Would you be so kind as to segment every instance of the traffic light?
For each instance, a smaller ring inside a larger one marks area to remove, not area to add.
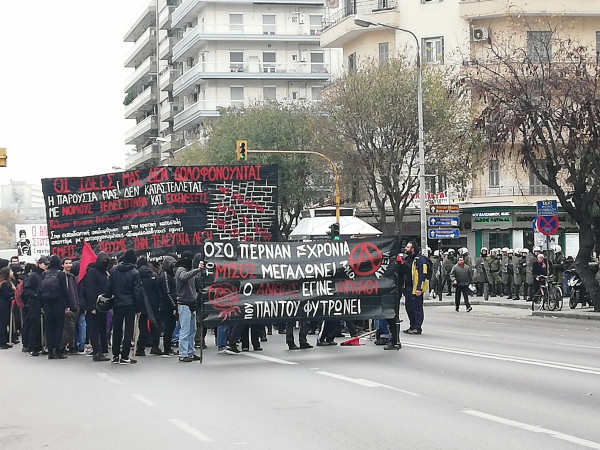
[[[340,227],[339,223],[335,222],[330,226],[330,228],[329,235],[332,240],[339,240],[340,238]]]
[[[237,140],[236,143],[236,148],[237,160],[239,161],[243,161],[247,160],[248,153],[247,150],[247,141],[245,140]]]
[[[6,148],[0,148],[0,167],[7,167],[7,153]]]

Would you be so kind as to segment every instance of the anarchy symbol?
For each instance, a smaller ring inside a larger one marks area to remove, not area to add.
[[[381,266],[383,256],[381,250],[375,245],[371,243],[359,243],[352,250],[349,257],[349,264],[355,274],[359,276],[369,276],[376,272]]]

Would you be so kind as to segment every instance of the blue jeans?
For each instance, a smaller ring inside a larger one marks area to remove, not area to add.
[[[85,346],[86,336],[86,329],[87,327],[86,322],[85,315],[80,314],[75,325],[74,336],[75,334],[75,342],[77,350],[83,350]]]
[[[409,320],[410,324],[410,328],[421,331],[422,324],[424,319],[423,304],[423,296],[417,296],[413,294],[411,288],[406,288],[404,293],[405,295],[405,307]]]
[[[196,330],[196,311],[194,307],[192,311],[187,305],[178,305],[179,315],[179,320],[181,328],[179,336],[179,352],[181,357],[189,356],[190,357],[194,355],[194,341]]]
[[[217,342],[218,350],[222,350],[226,348],[227,346],[228,330],[228,326],[226,325],[219,325],[217,328]]]
[[[379,332],[379,336],[382,337],[389,337],[389,328],[386,320],[376,319],[374,321],[374,326]]]

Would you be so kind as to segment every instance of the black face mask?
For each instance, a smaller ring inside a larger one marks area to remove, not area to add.
[[[109,260],[103,260],[98,262],[98,267],[101,269],[106,270],[108,267]]]

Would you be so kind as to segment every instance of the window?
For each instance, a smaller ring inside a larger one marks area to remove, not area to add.
[[[264,14],[263,17],[263,34],[275,34],[276,26],[276,16],[273,14]]]
[[[311,88],[311,98],[314,102],[315,101],[321,100],[321,94],[323,89],[322,87],[314,86],[312,87]]]
[[[387,42],[382,42],[384,43],[379,43],[379,61],[380,63],[387,62],[389,59],[389,43]]]
[[[234,86],[230,87],[231,106],[237,108],[243,108],[244,106],[244,88],[242,87],[232,87]]]
[[[446,191],[447,187],[447,181],[445,175],[434,175],[430,176],[425,176],[425,187],[427,194],[431,194],[434,195]]]
[[[322,28],[322,15],[309,15],[310,36],[311,35],[319,35]]]
[[[530,195],[543,195],[554,194],[554,192],[548,187],[542,184],[541,182],[531,169],[529,174],[530,188]],[[535,165],[537,169],[543,177],[547,177],[547,173],[545,165],[545,160],[536,160]]]
[[[510,247],[510,235],[508,231],[503,232],[482,232],[482,245],[488,248],[497,248]]]
[[[423,57],[422,55],[423,62],[431,64],[443,64],[444,60],[444,54],[443,37],[433,37],[431,38],[424,38],[422,41]]]
[[[324,64],[324,53],[322,52],[311,52],[310,56],[311,60],[311,72],[314,73],[326,73],[326,70]]]
[[[489,188],[496,188],[500,187],[500,166],[498,160],[491,160],[489,163]]]
[[[528,31],[527,34],[528,55],[531,60],[536,62],[547,61],[551,58],[552,54],[551,31]]]
[[[393,9],[395,5],[395,3],[390,0],[378,0],[378,10]]]
[[[239,33],[243,32],[243,15],[241,14],[229,14],[230,27],[230,31],[237,33]]]
[[[353,71],[357,68],[356,53],[351,53],[353,54],[348,55],[348,72]]]
[[[276,99],[276,93],[277,95],[276,87],[263,87],[263,97],[264,101],[275,101]]]
[[[231,51],[230,54],[230,66],[231,72],[242,72],[243,70],[243,52],[239,51]]]
[[[263,73],[273,73],[275,72],[276,64],[276,53],[274,52],[263,52],[262,56],[263,58]]]

